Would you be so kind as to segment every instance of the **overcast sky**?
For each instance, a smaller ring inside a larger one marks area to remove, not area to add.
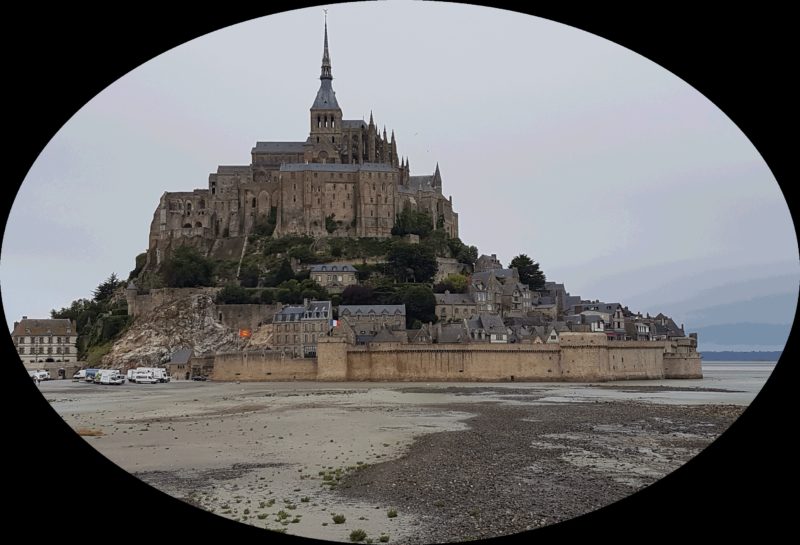
[[[438,160],[445,195],[452,195],[463,241],[478,246],[481,253],[496,253],[504,264],[521,252],[540,262],[548,279],[563,282],[572,294],[616,302],[636,297],[638,311],[658,312],[656,305],[683,295],[659,290],[677,278],[734,281],[774,272],[797,274],[797,244],[787,205],[769,168],[742,132],[711,102],[673,74],[633,52],[597,36],[555,22],[511,12],[466,5],[392,2],[331,6],[328,15],[333,84],[345,119],[368,119],[371,109],[379,126],[395,131],[400,155],[409,157],[413,175],[432,173]],[[256,140],[306,140],[309,111],[319,85],[323,13],[317,6],[242,23],[193,40],[163,54],[121,78],[79,110],[44,149],[19,191],[4,235],[0,280],[8,327],[23,315],[40,318],[90,292],[112,272],[126,279],[136,255],[146,249],[149,225],[161,193],[207,187],[208,174],[219,165],[248,164]]]

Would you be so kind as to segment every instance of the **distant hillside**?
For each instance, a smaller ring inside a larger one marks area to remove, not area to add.
[[[766,361],[777,362],[783,352],[769,351],[751,351],[747,352],[725,351],[702,351],[702,356],[704,361]]]

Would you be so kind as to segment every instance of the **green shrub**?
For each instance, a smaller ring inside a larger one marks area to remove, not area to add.
[[[397,517],[397,513],[396,509],[389,509],[387,513],[388,518],[393,518]]]
[[[367,535],[363,529],[356,529],[351,532],[349,537],[351,542],[360,542],[365,540]]]
[[[344,515],[340,514],[334,514],[332,517],[333,522],[336,524],[342,524],[346,521],[346,517]]]

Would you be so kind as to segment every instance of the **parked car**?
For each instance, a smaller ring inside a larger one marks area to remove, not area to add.
[[[197,381],[207,381],[208,379],[208,377],[203,375],[194,375],[192,378],[192,380]]]

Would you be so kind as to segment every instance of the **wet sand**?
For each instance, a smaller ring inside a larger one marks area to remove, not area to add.
[[[755,367],[750,374],[709,366],[702,381],[646,381],[594,384],[516,384],[214,383],[174,382],[169,384],[106,386],[60,381],[44,382],[39,389],[70,426],[103,434],[84,439],[113,462],[161,490],[214,513],[260,527],[318,539],[349,541],[350,532],[360,528],[376,544],[382,536],[393,543],[443,542],[502,535],[557,522],[590,511],[628,495],[677,468],[709,444],[733,422],[759,390],[772,367]],[[344,515],[344,522],[336,523],[333,515]]]

